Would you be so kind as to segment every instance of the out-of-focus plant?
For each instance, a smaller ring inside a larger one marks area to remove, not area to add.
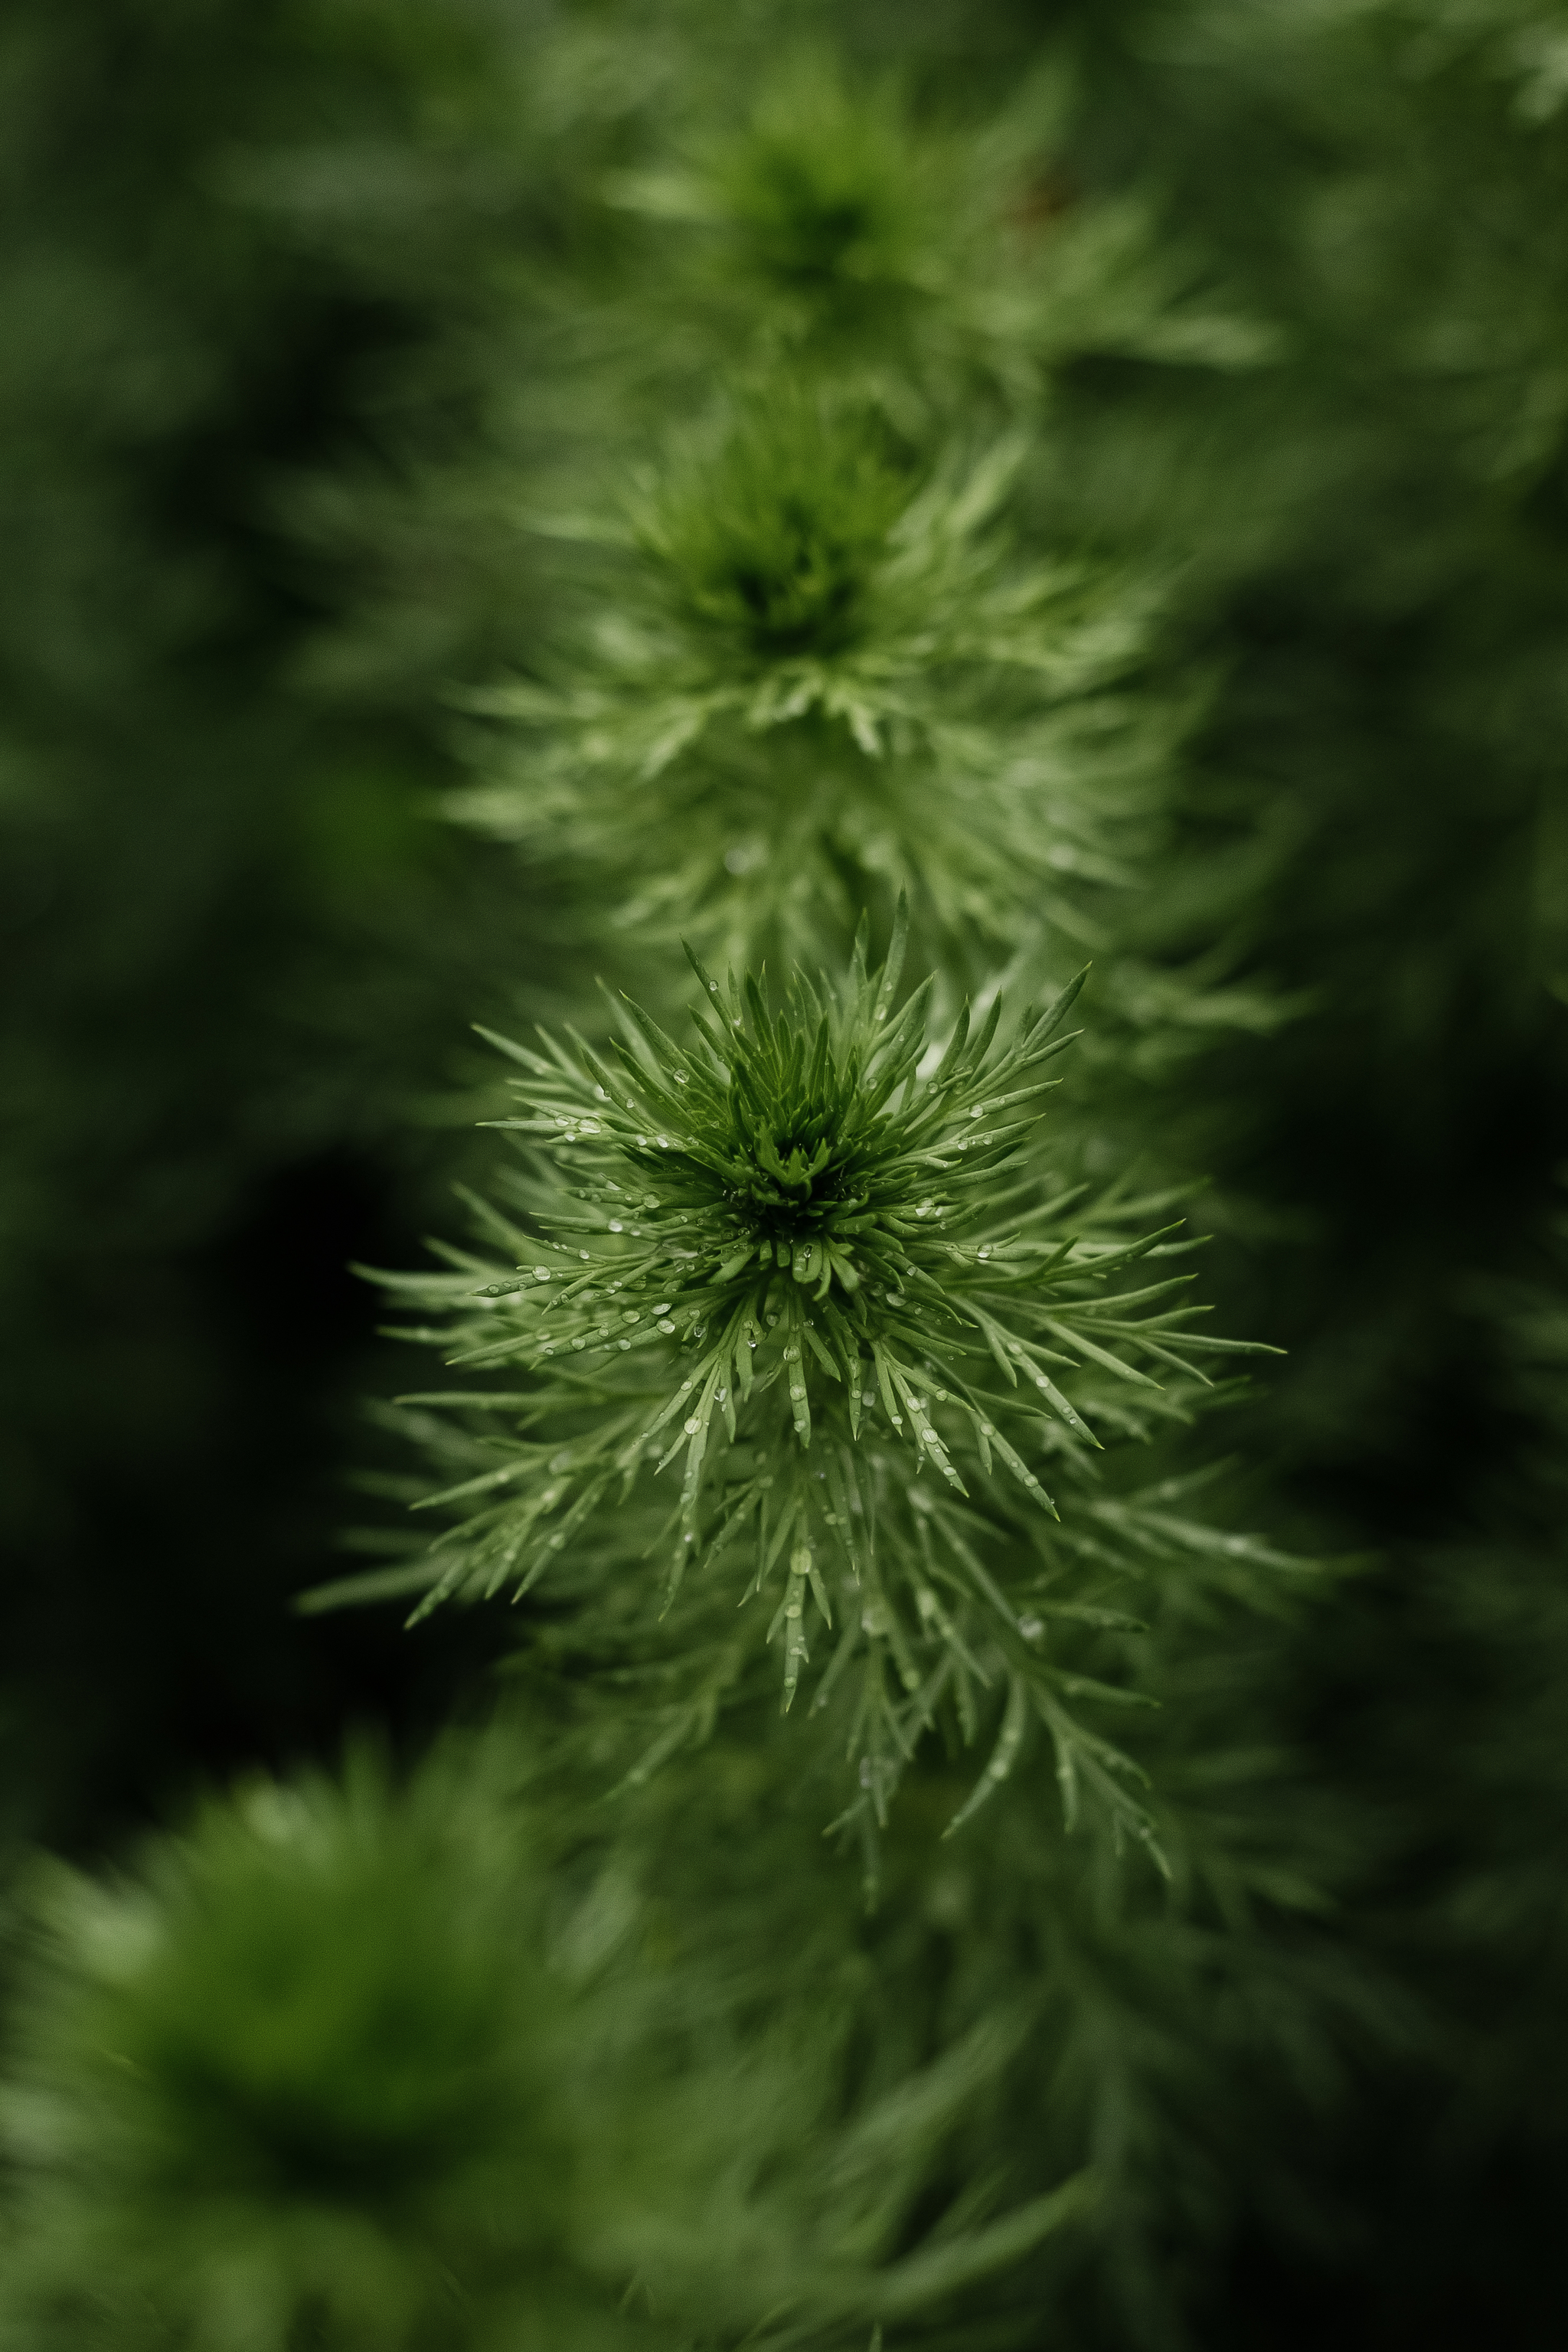
[[[785,381],[759,388],[719,430],[628,496],[624,521],[595,530],[597,545],[621,538],[618,560],[601,559],[581,630],[534,657],[542,675],[464,698],[501,727],[483,742],[484,782],[455,801],[454,812],[511,841],[635,939],[691,938],[729,961],[841,952],[868,902],[886,919],[907,887],[922,945],[975,963],[1016,940],[1043,903],[1069,935],[1094,929],[1084,898],[1123,877],[1128,856],[1149,836],[1180,720],[1179,702],[1129,690],[1147,656],[1155,601],[1151,586],[1061,553],[1023,551],[1004,520],[1027,446],[1015,438],[966,463],[918,470],[865,413],[804,402]]]
[[[911,2155],[950,2123],[1005,2054],[1000,2041],[837,2136],[808,2049],[739,2037],[724,1971],[709,1969],[705,2031],[694,1982],[673,1979],[642,1950],[642,1897],[623,1874],[568,1880],[548,1867],[565,1842],[527,1811],[525,1766],[514,1749],[469,1741],[439,1748],[404,1789],[363,1749],[339,1780],[258,1781],[149,1849],[137,1874],[112,1884],[52,1866],[37,1874],[0,2126],[26,2185],[5,2207],[0,2343],[36,2345],[256,2346],[486,2346],[536,2340],[595,2351],[735,2341],[824,2346],[878,2318],[928,2308],[1068,2224],[1090,2202],[1090,2183],[1071,2181],[979,2227],[957,2212],[934,2236],[909,2224]],[[801,2132],[815,2131],[831,2196],[794,2153]],[[874,2174],[864,2153],[900,2130],[901,2158]]]

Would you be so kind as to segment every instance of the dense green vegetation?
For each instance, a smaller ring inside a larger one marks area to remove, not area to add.
[[[338,0],[19,6],[0,36],[6,211],[0,746],[5,997],[3,1811],[10,1902],[3,2345],[1194,2345],[1560,2340],[1565,2310],[1546,2252],[1563,2180],[1563,1276],[1568,38],[1544,0],[1199,0],[1081,8]],[[382,1268],[426,1353],[387,1337],[352,1260]]]

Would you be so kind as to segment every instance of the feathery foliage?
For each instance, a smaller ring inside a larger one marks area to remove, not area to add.
[[[999,442],[976,461],[917,470],[863,410],[826,407],[773,383],[629,501],[624,554],[594,580],[595,602],[537,679],[468,692],[468,707],[501,723],[483,741],[486,781],[453,800],[453,812],[511,841],[575,893],[605,896],[616,928],[672,947],[678,932],[735,963],[839,954],[868,900],[887,919],[900,889],[910,889],[922,939],[934,949],[1016,939],[1043,888],[1119,879],[1118,852],[1147,831],[1177,713],[1133,706],[1124,689],[1145,656],[1154,605],[1150,586],[1072,558],[1021,557],[1000,520],[1026,453],[1023,441]]]
[[[1149,1264],[1184,1249],[1171,1227],[1138,1234],[1141,1203],[1121,1189],[1054,1182],[1034,1143],[1078,982],[1000,1045],[1001,997],[973,1035],[966,1012],[928,1067],[929,981],[898,1003],[908,923],[903,910],[885,964],[869,972],[864,927],[843,989],[797,975],[776,1014],[755,978],[723,992],[698,960],[697,1044],[681,1049],[634,1007],[616,1053],[514,1046],[524,1167],[479,1220],[519,1265],[498,1280],[472,1257],[449,1276],[392,1278],[397,1297],[455,1310],[445,1345],[464,1370],[521,1375],[527,1388],[422,1397],[477,1426],[482,1467],[427,1499],[457,1522],[399,1582],[428,1585],[416,1616],[449,1596],[524,1595],[551,1570],[596,1625],[668,1614],[689,1578],[697,1607],[669,1621],[675,1654],[721,1595],[769,1607],[788,1709],[810,1657],[808,1610],[836,1642],[812,1711],[837,1700],[864,1795],[850,1810],[879,1820],[920,1735],[947,1721],[966,1744],[1002,1696],[994,1753],[960,1821],[1009,1775],[1030,1720],[1042,1720],[1055,1748],[1069,1825],[1085,1782],[1117,1828],[1152,1843],[1153,1819],[1126,1786],[1138,1774],[1119,1749],[1082,1726],[1069,1702],[1132,1698],[1058,1654],[1076,1625],[1138,1631],[1113,1589],[1146,1567],[1145,1551],[1206,1546],[1275,1566],[1266,1549],[1184,1527],[1155,1499],[1099,1493],[1100,1434],[1138,1438],[1192,1412],[1203,1357],[1246,1347],[1194,1329],[1186,1276]],[[682,1457],[680,1486],[661,1528],[627,1497]],[[676,1719],[678,1738],[712,1717],[711,1692]],[[642,1561],[657,1547],[669,1565],[652,1581]]]
[[[355,972],[342,745],[417,745],[405,778],[468,772],[448,810],[518,858],[468,844],[491,913],[466,927],[441,889],[376,915],[402,978],[349,1009],[398,1053],[488,1003],[520,1083],[477,1242],[393,1290],[453,1378],[381,1415],[416,1531],[353,1590],[519,1596],[507,1678],[537,1727],[544,1833],[495,1934],[464,1906],[465,1872],[500,1886],[502,1842],[419,1865],[473,1948],[526,1953],[566,2126],[537,2209],[546,2321],[508,2268],[518,2248],[448,2228],[436,2108],[395,2224],[362,2136],[341,2174],[375,2255],[323,2254],[331,2288],[260,2191],[236,2210],[300,2342],[422,2304],[426,2252],[466,2284],[496,2262],[483,2326],[866,2349],[898,2343],[1222,2347],[1252,2315],[1219,2315],[1227,2228],[1287,2240],[1309,2218],[1399,2310],[1443,2306],[1430,2243],[1468,2242],[1497,2151],[1558,2158],[1559,1265],[1546,1255],[1562,1022],[1563,42],[1542,0],[1037,11],[462,1],[394,24],[379,0],[286,12],[301,52],[376,53],[380,97],[354,135],[313,122],[269,150],[264,113],[220,116],[195,163],[271,269],[287,249],[321,311],[374,315],[334,380],[322,439],[272,492],[251,472],[236,500],[299,533],[309,598],[254,668],[246,772],[296,772],[259,715],[317,746],[287,822]],[[214,2061],[216,2105],[143,2132],[145,2078],[91,2074],[117,2168],[14,2137],[16,2336],[89,2325],[67,2244],[110,2249],[110,2341],[229,2322],[193,2318],[218,2242],[212,2199],[160,2203],[163,2150],[219,2173],[255,2084]],[[1270,1464],[1271,1494],[1186,1425],[1216,1398],[1170,1229],[1194,1166],[1217,1166],[1222,1327],[1290,1337],[1293,1355],[1240,1444]],[[236,1165],[258,1137],[380,1130],[362,1056],[322,1055],[263,1097],[185,1090]],[[297,2044],[301,2139],[328,2153],[384,1976],[317,1955],[337,2037]],[[274,1994],[250,2001],[263,1907],[237,1893],[203,2055],[291,2045]],[[1237,1522],[1310,1548],[1388,1547],[1332,1612]],[[1013,1024],[1093,955],[1097,1013],[1060,1094],[1049,1019]],[[48,2039],[11,2113],[85,2081],[89,2002]],[[905,893],[916,969],[841,973],[863,908],[879,942]],[[466,2015],[451,1958],[409,1899],[377,1915]],[[352,1945],[367,1918],[341,1843],[322,1865],[322,1936]],[[626,1920],[601,2009],[553,1966]],[[1475,2334],[1507,2334],[1522,2228],[1492,2263]],[[521,2183],[531,2126],[503,2036],[489,2044]],[[626,2120],[625,2170],[573,2171],[584,2118]],[[267,977],[342,1034],[334,989],[300,981],[293,947]],[[81,1988],[64,1924],[25,2000]],[[218,739],[170,722],[219,815]],[[582,982],[613,970],[652,1016],[595,1007]],[[700,967],[694,1044],[678,1025],[683,936]],[[1464,2225],[1418,2233],[1386,2182]],[[613,2308],[633,2273],[662,2283],[653,2311]],[[1523,1383],[1514,1363],[1521,1284],[1536,1283]],[[871,1915],[827,1817],[860,1838]],[[689,2180],[662,2183],[648,2147],[689,2150]],[[309,1944],[309,1906],[274,1905],[279,1936]]]
[[[7,2342],[26,2313],[29,2342],[287,2346],[304,2326],[331,2345],[478,2341],[457,2314],[451,2282],[483,2305],[510,2288],[529,2315],[572,2343],[613,2344],[608,2290],[563,2259],[583,2185],[584,2119],[552,2075],[561,2063],[564,1993],[544,1969],[539,1906],[500,1787],[446,1764],[399,1798],[366,1755],[344,1783],[258,1784],[233,1804],[211,1804],[186,1840],[165,1840],[139,1879],[113,1889],[56,1869],[37,1894],[37,1987],[22,2017],[19,2063],[5,2094],[12,2145],[26,2148],[34,2168],[30,2198],[10,2217],[7,2263],[17,2277]]]
[[[660,298],[656,307],[628,285],[619,304],[624,333],[638,333],[626,370],[664,388],[717,363],[729,372],[777,366],[855,386],[917,443],[960,417],[1032,411],[1049,396],[1052,371],[1077,355],[1099,352],[1155,362],[1245,367],[1267,351],[1268,339],[1204,285],[1204,271],[1159,232],[1152,205],[1137,195],[1084,197],[1065,184],[1059,159],[1073,106],[1072,74],[1060,56],[1032,59],[1005,103],[970,120],[917,117],[904,76],[852,70],[831,43],[802,46],[785,36],[757,78],[727,73],[717,89],[693,58],[670,128],[654,122],[646,162],[608,177],[610,202],[647,225],[641,261],[658,256]]]
[[[1006,2053],[998,2039],[836,2135],[823,2071],[805,2049],[736,2035],[724,1977],[700,1969],[707,1999],[640,1953],[643,1898],[621,1875],[569,1881],[552,1863],[565,1843],[530,1805],[528,1758],[495,1738],[445,1743],[403,1789],[362,1748],[340,1780],[258,1780],[150,1848],[135,1875],[112,1885],[51,1864],[31,1887],[28,1967],[0,2110],[27,2186],[6,2210],[0,2340],[9,2345],[234,2347],[484,2347],[529,2342],[616,2352],[745,2341],[792,2348],[861,2343],[875,2318],[926,2310],[1071,2223],[1089,2203],[1089,2183],[1070,2180],[979,2223],[957,2210],[935,2234],[909,2216],[920,2156],[984,2085]],[[816,2132],[825,2181],[791,2152],[805,2130]],[[867,2162],[897,2134],[907,2145],[896,2166]]]

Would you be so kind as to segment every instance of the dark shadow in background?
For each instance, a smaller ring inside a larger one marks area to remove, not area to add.
[[[69,1371],[70,1427],[51,1433],[63,1458],[46,1467],[70,1497],[34,1559],[7,1579],[5,1650],[22,1666],[5,1730],[12,1773],[22,1780],[29,1832],[57,1846],[94,1848],[181,1809],[194,1780],[219,1780],[247,1767],[335,1759],[346,1727],[374,1722],[408,1751],[462,1709],[480,1704],[497,1642],[494,1616],[447,1611],[411,1638],[391,1609],[302,1620],[289,1607],[294,1592],[337,1571],[339,1530],[357,1515],[343,1465],[372,1452],[352,1412],[353,1396],[394,1384],[373,1339],[374,1296],[347,1272],[351,1255],[397,1262],[415,1254],[414,1237],[387,1228],[384,1170],[336,1154],[278,1171],[242,1203],[240,1214],[199,1250],[147,1263],[114,1300]],[[79,1431],[122,1423],[125,1383],[136,1390],[134,1442],[89,1448],[72,1468]]]

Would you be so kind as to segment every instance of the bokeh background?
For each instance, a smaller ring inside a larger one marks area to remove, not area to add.
[[[461,747],[446,688],[518,656],[544,593],[482,485],[554,332],[541,276],[609,268],[604,174],[640,160],[699,49],[742,86],[766,70],[778,10],[453,0],[13,0],[1,32],[0,911],[5,938],[0,1191],[0,1838],[93,1859],[244,1764],[335,1758],[348,1727],[379,1724],[405,1751],[485,1701],[495,1640],[479,1617],[299,1616],[289,1597],[340,1570],[353,1475],[375,1458],[360,1400],[397,1382],[351,1260],[406,1265],[447,1212],[490,1080],[468,1024],[549,1009],[558,977],[518,862],[444,820]],[[1226,1321],[1288,1349],[1244,1431],[1271,1535],[1367,1565],[1299,1639],[1282,1725],[1352,1818],[1358,1862],[1338,1931],[1386,1987],[1396,2019],[1296,2152],[1323,2197],[1317,2231],[1253,2213],[1203,2290],[1205,2344],[1559,2344],[1568,2311],[1553,2245],[1568,2178],[1567,1708],[1568,1293],[1560,1235],[1568,1044],[1568,29],[1533,0],[1319,0],[879,6],[831,11],[834,36],[869,68],[896,65],[919,103],[984,105],[1047,62],[1068,94],[1037,198],[1047,214],[1123,194],[1158,219],[1161,268],[1262,323],[1245,366],[1179,369],[1106,347],[1062,363],[1054,404],[1057,525],[1073,542],[1169,566],[1177,667],[1204,684],[1174,862],[1148,920],[1223,932],[1230,965],[1295,1008],[1273,1028],[1218,1030],[1147,1087],[1146,1116],[1215,1176],[1210,1284]]]

